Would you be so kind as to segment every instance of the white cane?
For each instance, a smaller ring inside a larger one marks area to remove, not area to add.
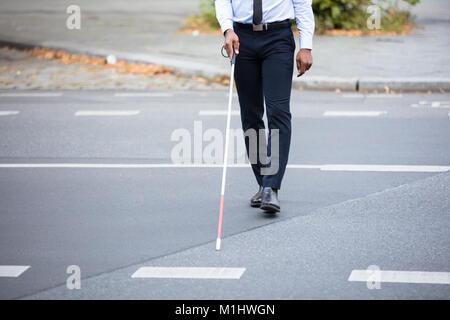
[[[221,246],[222,226],[223,216],[225,187],[227,166],[228,153],[229,139],[229,135],[231,115],[231,111],[233,91],[233,85],[235,64],[236,56],[233,51],[233,55],[231,63],[231,70],[230,79],[229,96],[227,118],[226,130],[225,145],[223,166],[221,190],[220,199],[219,216],[217,237],[216,244],[216,250],[220,250]]]

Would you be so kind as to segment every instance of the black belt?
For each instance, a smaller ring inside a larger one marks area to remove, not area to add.
[[[264,31],[278,29],[289,27],[291,26],[291,21],[288,19],[283,21],[277,22],[268,23],[255,25],[251,24],[246,24],[235,22],[234,21],[234,26],[245,29],[256,31]]]

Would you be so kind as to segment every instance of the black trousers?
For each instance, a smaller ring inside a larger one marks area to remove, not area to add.
[[[259,158],[257,163],[252,164],[252,168],[257,181],[260,186],[280,189],[282,180],[288,160],[291,136],[291,124],[290,101],[292,83],[295,43],[292,32],[290,27],[264,31],[254,31],[235,25],[234,29],[239,38],[240,46],[235,65],[235,80],[239,99],[242,125],[245,134],[249,129],[253,129],[258,133],[260,129],[265,130],[263,119],[265,101],[269,129],[268,142],[265,147],[267,155],[271,156],[271,142],[274,129],[278,129],[279,138],[278,171],[274,174],[265,175],[261,174],[261,169],[264,165]],[[245,141],[248,156],[250,138],[246,136]],[[258,147],[257,154],[261,154],[259,148],[260,144],[258,140]]]

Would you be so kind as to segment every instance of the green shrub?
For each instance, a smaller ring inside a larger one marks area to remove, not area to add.
[[[368,31],[367,26],[367,19],[369,16],[366,11],[367,7],[373,4],[376,1],[368,0],[313,0],[313,10],[315,14],[316,29],[318,33],[322,33],[330,29],[357,30]],[[382,30],[389,31],[393,30],[399,32],[402,26],[411,21],[411,16],[408,11],[401,11],[398,6],[398,1],[386,0],[378,0],[377,2],[380,7],[381,15],[381,26]],[[401,0],[413,5],[417,4],[421,0]]]
[[[315,14],[316,30],[321,33],[329,29],[343,29],[347,30],[352,29],[360,29],[361,26],[365,24],[366,19],[363,8],[372,2],[369,0],[313,0],[313,10]]]
[[[376,3],[381,7],[381,28],[385,31],[393,31],[400,32],[403,26],[411,22],[412,17],[408,11],[399,10],[398,3],[402,1],[413,5],[417,4],[420,0],[322,0],[313,0],[313,10],[315,14],[316,30],[319,33],[323,33],[328,30],[333,29],[368,31],[367,26],[367,21],[369,14],[365,11],[369,5]],[[194,16],[188,17],[187,24],[193,26],[209,29],[216,29],[220,27],[216,19],[214,4],[214,0],[200,0],[200,13]]]
[[[216,16],[214,4],[214,0],[201,0],[199,5],[200,9],[200,14],[206,19],[204,20],[210,21],[214,20],[213,25],[214,23],[217,27],[221,27],[220,26],[216,18]]]
[[[187,17],[187,21],[186,26],[188,27],[203,28],[201,29],[212,30],[210,31],[220,28],[220,24],[217,22],[214,4],[214,0],[200,0],[199,9],[200,7],[200,13],[196,15]]]

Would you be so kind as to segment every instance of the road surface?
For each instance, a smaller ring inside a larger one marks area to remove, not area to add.
[[[186,129],[198,143],[194,128],[202,134],[209,129],[225,130],[226,91],[182,91],[163,90],[142,92],[102,91],[0,91],[0,298],[5,299],[117,299],[409,299],[450,299],[450,241],[450,96],[446,94],[374,95],[370,94],[292,91],[293,136],[289,165],[280,194],[282,212],[273,217],[248,206],[248,199],[257,190],[251,170],[244,165],[235,165],[228,170],[225,200],[222,251],[215,251],[221,173],[220,164],[177,165],[172,162],[171,153],[177,142],[170,139],[176,129]],[[200,269],[200,278],[140,278],[134,273],[144,267],[180,267],[179,272],[189,275],[190,267],[239,268],[244,272],[234,279],[210,279],[202,279],[204,269]],[[75,264],[81,269],[81,289],[69,290],[66,285],[67,267]],[[371,289],[362,273],[371,265],[380,268],[379,289]],[[234,98],[232,128],[239,129],[238,104]],[[203,140],[202,151],[209,144]]]

